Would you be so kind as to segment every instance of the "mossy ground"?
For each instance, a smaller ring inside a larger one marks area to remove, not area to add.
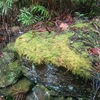
[[[57,36],[53,35],[48,35],[48,33],[43,33],[45,34],[41,33],[43,34],[36,32],[31,32],[33,31],[29,32],[19,37],[16,41],[15,46],[20,56],[26,56],[26,58],[34,63],[40,64],[45,63],[51,63],[59,67],[60,66],[62,66],[73,72],[71,73],[77,74],[84,77],[90,77],[90,72],[87,70],[91,70],[91,62],[86,57],[74,52],[72,49],[73,48],[70,48],[69,44],[70,42],[68,38],[72,35],[74,34],[70,32],[66,33],[68,34],[55,35]]]
[[[70,27],[79,28],[89,27],[90,23],[91,22],[87,23],[79,22],[77,23],[74,25]]]

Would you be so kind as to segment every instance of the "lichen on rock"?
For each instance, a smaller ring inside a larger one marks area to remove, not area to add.
[[[72,71],[73,74],[75,74],[85,77],[89,77],[91,76],[90,72],[91,68],[91,61],[87,58],[77,53],[73,50],[72,49],[69,45],[70,42],[69,37],[74,33],[68,32],[67,34],[55,35],[51,35],[52,33],[50,35],[43,33],[33,32],[31,31],[21,36],[16,40],[15,47],[20,56],[25,56],[26,58],[34,63],[40,64],[45,63],[51,63],[59,67],[60,66],[62,66],[66,68],[71,71]]]

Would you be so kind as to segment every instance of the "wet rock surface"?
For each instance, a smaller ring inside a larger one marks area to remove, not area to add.
[[[46,65],[45,64],[41,65],[32,65],[29,63],[26,64],[27,61],[24,59],[26,61],[23,61],[23,72],[26,77],[37,84],[38,83],[43,85],[49,89],[56,91],[66,97],[81,98],[89,100],[91,100],[93,93],[92,89],[92,85],[91,82],[87,81],[86,81],[78,76],[72,74],[68,71],[65,68],[61,67],[58,68],[53,65],[50,64]],[[43,100],[45,100],[44,98]]]

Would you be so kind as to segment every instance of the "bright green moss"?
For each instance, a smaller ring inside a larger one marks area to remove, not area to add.
[[[80,28],[89,27],[90,25],[90,23],[84,23],[81,22],[77,23],[74,25],[70,27]]]
[[[69,41],[68,37],[71,36],[69,35],[74,33],[70,33],[59,35],[54,36],[43,34],[43,33],[41,34],[32,32],[28,32],[30,33],[27,33],[23,35],[16,40],[15,46],[19,54],[19,55],[24,56],[26,56],[29,60],[33,61],[33,63],[41,64],[42,63],[51,63],[57,66],[62,66],[73,72],[75,74],[77,74],[84,77],[90,77],[90,72],[87,70],[91,70],[91,63],[88,59],[84,57],[79,54],[76,54],[69,46],[70,41]]]

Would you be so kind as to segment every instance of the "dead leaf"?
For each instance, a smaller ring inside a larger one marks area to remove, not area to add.
[[[88,48],[87,50],[89,54],[94,55],[99,55],[100,53],[100,48]]]
[[[59,27],[61,30],[65,30],[68,29],[69,25],[65,23],[61,23],[59,26]]]

